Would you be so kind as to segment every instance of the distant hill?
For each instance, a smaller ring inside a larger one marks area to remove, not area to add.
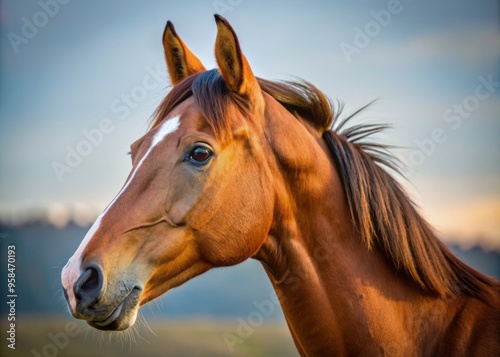
[[[88,229],[71,224],[61,229],[42,224],[32,224],[19,227],[0,226],[1,248],[0,262],[1,276],[6,277],[6,246],[13,243],[16,245],[16,255],[18,310],[19,314],[67,314],[67,308],[62,293],[60,281],[61,269],[76,249]],[[256,309],[253,303],[269,299],[272,292],[272,287],[260,263],[250,260],[238,266],[213,270],[185,284],[180,289],[174,289],[166,294],[157,303],[147,304],[152,307],[144,309],[146,315],[154,315],[160,317],[209,317],[222,318],[246,316]],[[464,252],[454,245],[450,248],[465,262],[488,275],[500,278],[500,254],[496,252],[486,252],[477,247]],[[281,310],[277,307],[270,319],[284,319]],[[6,284],[0,284],[1,296],[6,296]],[[6,310],[5,304],[1,304],[2,315]]]

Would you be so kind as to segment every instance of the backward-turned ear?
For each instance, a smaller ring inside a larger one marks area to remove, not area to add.
[[[205,71],[205,68],[201,62],[189,49],[180,38],[177,34],[173,25],[170,21],[168,21],[163,34],[163,44],[168,71],[173,85],[177,84],[181,80],[190,75],[200,72]]]
[[[219,70],[229,90],[249,99],[254,105],[262,100],[262,96],[258,82],[240,48],[236,34],[226,19],[216,13],[215,18],[218,29],[215,47],[215,54]]]

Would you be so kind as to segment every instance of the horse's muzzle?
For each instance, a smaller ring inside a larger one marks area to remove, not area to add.
[[[140,285],[132,281],[126,281],[120,280],[113,284],[108,284],[106,277],[100,265],[94,262],[91,262],[81,267],[83,271],[73,285],[73,291],[76,303],[75,308],[70,311],[75,318],[86,320],[89,325],[100,330],[123,330],[131,326],[135,321],[139,304],[139,298],[143,289]],[[69,305],[70,303],[67,291],[64,288],[64,294]]]

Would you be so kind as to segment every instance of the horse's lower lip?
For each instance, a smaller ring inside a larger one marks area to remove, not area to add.
[[[102,321],[93,321],[92,323],[99,326],[104,327],[109,325],[112,323],[119,317],[123,307],[128,297],[128,295],[118,306],[109,317]]]
[[[95,328],[102,330],[117,330],[121,323],[120,320],[123,314],[127,314],[132,307],[136,305],[142,288],[138,287],[134,287],[130,293],[125,297],[115,309],[106,319],[98,321],[97,320],[89,321],[88,320],[88,324]]]

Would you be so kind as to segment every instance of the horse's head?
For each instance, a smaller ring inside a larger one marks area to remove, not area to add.
[[[276,191],[273,182],[269,150],[279,151],[282,158],[289,161],[300,160],[301,154],[294,145],[271,144],[268,128],[264,128],[266,115],[277,102],[262,91],[241,50],[236,35],[226,20],[216,15],[218,31],[215,48],[218,70],[207,71],[177,35],[171,23],[167,23],[163,40],[168,69],[174,87],[157,111],[157,119],[150,130],[131,146],[132,169],[122,189],[99,217],[62,271],[62,283],[72,313],[76,318],[85,319],[91,326],[105,330],[123,330],[134,324],[139,306],[213,267],[235,265],[254,255],[268,236],[273,221]],[[276,104],[274,115],[277,122],[290,113]],[[300,135],[293,136],[297,120],[285,129],[298,143],[302,140]],[[284,134],[284,130],[276,130],[276,135]]]

